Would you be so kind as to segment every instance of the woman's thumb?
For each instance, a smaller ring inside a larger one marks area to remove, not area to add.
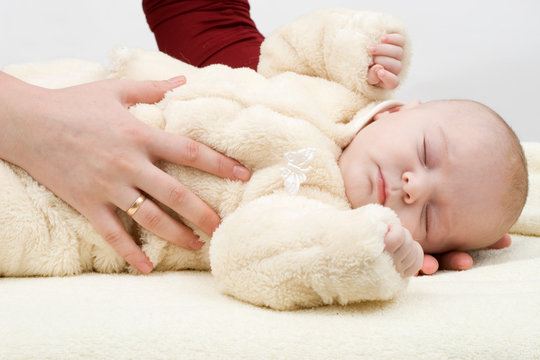
[[[161,100],[164,96],[166,92],[171,90],[186,83],[186,78],[183,76],[178,76],[167,80],[155,81],[134,81],[127,84],[123,87],[124,96],[123,98],[126,105],[130,106],[139,103],[155,103]]]

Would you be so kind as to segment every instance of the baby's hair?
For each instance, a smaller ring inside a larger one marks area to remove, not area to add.
[[[470,100],[435,100],[428,103],[444,103],[457,106],[456,110],[472,114],[476,111],[489,115],[486,118],[489,129],[495,133],[497,152],[502,155],[504,176],[503,180],[508,189],[502,196],[501,201],[507,217],[500,224],[505,227],[504,233],[516,222],[522,211],[526,201],[528,193],[528,177],[527,162],[519,139],[513,130],[499,114],[489,107],[476,101]]]

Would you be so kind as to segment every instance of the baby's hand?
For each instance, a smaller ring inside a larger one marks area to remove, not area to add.
[[[385,251],[389,253],[392,256],[396,270],[400,273],[402,277],[406,277],[414,275],[421,269],[423,263],[424,255],[423,251],[419,243],[413,240],[412,236],[408,230],[398,223],[389,224],[389,229],[385,236]]]
[[[398,76],[401,71],[403,54],[403,47],[405,44],[405,38],[402,34],[393,33],[391,34],[386,34],[381,37],[379,44],[373,44],[368,47],[368,51],[373,55],[373,65],[368,69],[367,80],[368,84],[384,88],[390,90],[397,88],[400,82],[400,80]]]

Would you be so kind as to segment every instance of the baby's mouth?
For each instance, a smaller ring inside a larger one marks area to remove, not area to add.
[[[378,177],[376,182],[377,186],[377,196],[379,204],[383,205],[384,206],[386,202],[386,184],[381,170],[379,166],[378,168],[379,172],[378,173]]]

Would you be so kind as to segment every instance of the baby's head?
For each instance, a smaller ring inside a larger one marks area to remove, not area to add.
[[[519,140],[507,124],[493,111],[484,105],[468,100],[431,101],[424,104],[414,101],[394,111],[379,113],[375,120],[361,130],[343,152],[339,162],[348,198],[354,208],[370,203],[378,203],[391,208],[396,212],[402,222],[427,253],[438,253],[453,250],[468,250],[484,248],[493,244],[501,238],[518,218],[527,197],[528,183],[526,162]]]

